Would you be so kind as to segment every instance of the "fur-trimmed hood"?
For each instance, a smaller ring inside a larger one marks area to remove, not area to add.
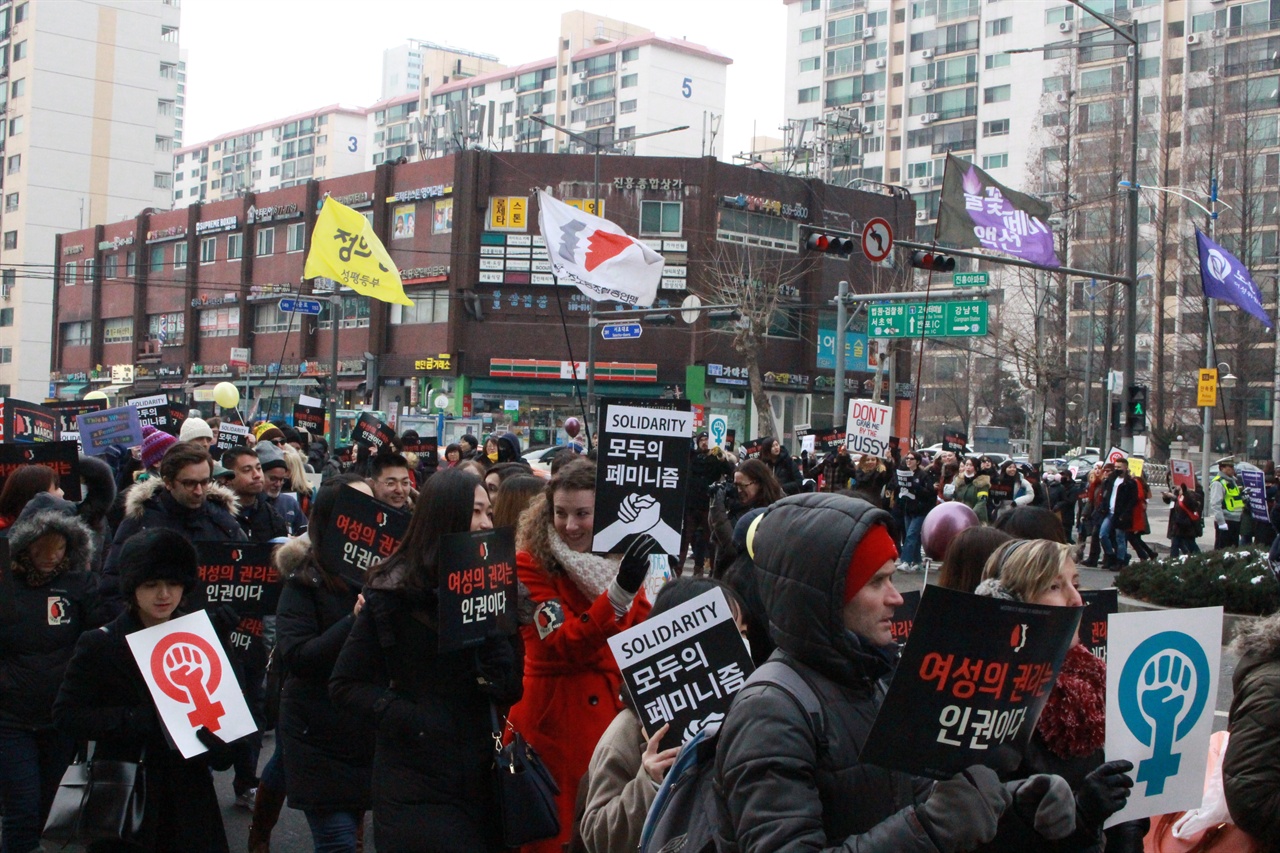
[[[25,512],[10,529],[9,544],[11,554],[19,554],[42,536],[51,533],[61,534],[66,541],[67,566],[73,571],[82,571],[89,569],[94,549],[90,529],[79,517],[52,506],[29,513]]]
[[[79,458],[80,474],[86,488],[84,497],[79,505],[79,514],[91,527],[97,525],[104,519],[116,496],[115,475],[110,465],[98,458],[82,454]]]
[[[1280,612],[1269,617],[1251,622],[1241,628],[1232,644],[1232,650],[1241,657],[1252,657],[1262,661],[1280,658]]]
[[[127,490],[125,497],[125,508],[124,517],[141,520],[147,502],[154,498],[158,500],[160,491],[164,488],[163,481],[160,477],[154,477],[136,483]],[[225,486],[213,481],[205,490],[206,500],[223,508],[234,517],[238,516],[240,508],[239,502],[234,492]]]

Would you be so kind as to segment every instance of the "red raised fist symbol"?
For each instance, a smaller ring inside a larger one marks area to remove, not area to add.
[[[220,720],[225,712],[222,703],[212,701],[211,697],[217,690],[223,674],[220,656],[205,639],[193,633],[177,632],[164,637],[153,650],[150,663],[153,676],[162,692],[178,703],[194,705],[194,709],[188,713],[188,721],[195,728],[203,726],[214,732],[220,730]]]

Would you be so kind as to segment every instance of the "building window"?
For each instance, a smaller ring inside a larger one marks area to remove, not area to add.
[[[1011,56],[1006,53],[997,53],[985,56],[984,60],[986,69],[991,69],[1005,67],[1009,67],[1011,63]]]
[[[989,121],[983,123],[983,132],[984,136],[993,136],[1008,135],[1010,132],[1010,123],[1009,119],[1003,119],[999,120]]]
[[[803,104],[817,102],[820,98],[820,87],[814,86],[800,89],[798,95],[798,102]]]
[[[369,326],[370,306],[370,298],[353,294],[342,294],[341,299],[341,306],[338,314],[340,328],[361,328]],[[324,329],[332,328],[332,302],[324,301],[319,318],[319,328]]]
[[[126,255],[126,276],[131,278],[136,275],[138,267],[138,256],[136,251],[129,251]]]
[[[172,186],[172,174],[165,172],[155,172],[153,179],[153,186],[158,189],[170,189]]]
[[[188,245],[184,242],[179,242],[174,245],[174,269],[183,269],[187,266],[188,256]]]
[[[301,328],[301,314],[281,312],[276,302],[268,302],[253,306],[254,315],[253,328],[254,333],[274,333],[288,331],[291,323],[294,331]]]
[[[800,43],[807,43],[820,40],[822,37],[822,26],[818,26],[801,29],[800,34]]]
[[[104,257],[103,264],[104,278],[109,279],[113,279],[118,278],[119,272],[119,256],[116,254],[111,254]]]
[[[27,58],[28,53],[27,42],[26,40],[16,43],[13,49],[13,58],[14,62]]]
[[[149,271],[153,273],[161,273],[164,269],[164,245],[158,245],[150,247]]]
[[[12,347],[0,347],[0,364],[8,364],[12,362]]]
[[[681,235],[682,215],[682,202],[650,201],[641,201],[641,234],[656,236],[677,236]]]
[[[8,158],[7,173],[11,175],[18,174],[21,170],[21,154],[14,154]]]
[[[302,222],[288,225],[287,238],[287,252],[299,252],[305,250],[306,230],[305,232],[306,225]]]
[[[13,82],[11,86],[11,98],[17,98],[25,95],[25,78],[21,78]]]
[[[801,11],[806,12],[819,11],[821,8],[821,0],[803,0]]]
[[[9,130],[8,135],[11,137],[21,134],[24,130],[25,126],[25,120],[23,116],[14,116],[9,123]]]
[[[209,236],[201,239],[200,248],[200,264],[210,264],[216,260],[216,246],[217,240],[216,236]]]
[[[14,309],[12,308],[4,308],[0,310],[0,327],[10,327],[13,325]]]
[[[266,228],[257,231],[256,240],[256,255],[260,257],[273,254],[274,250],[274,244],[275,228]]]
[[[5,212],[9,212],[16,211],[19,207],[19,193],[15,192],[13,193],[5,194],[5,204],[4,206]]]
[[[87,321],[76,321],[62,324],[61,335],[61,342],[64,347],[71,346],[81,346],[88,345],[91,340],[91,324]]]
[[[158,152],[171,152],[173,149],[173,141],[172,137],[162,136],[155,136],[155,150]]]
[[[241,259],[243,252],[243,234],[237,233],[227,235],[227,260],[237,260]]]
[[[621,61],[625,63],[635,61],[639,59],[639,48],[630,48],[622,50],[622,56]]]
[[[1004,85],[992,87],[984,89],[984,104],[990,104],[1009,101],[1011,98],[1011,85]]]
[[[28,16],[29,5],[26,1],[16,7],[14,11],[14,23],[20,23],[26,20]]]
[[[183,312],[174,312],[148,315],[148,339],[158,341],[163,346],[181,345],[184,341],[185,320]]]
[[[63,286],[74,286],[77,282],[77,263],[73,261],[64,263]]]
[[[986,24],[986,35],[989,37],[1012,33],[1012,17],[1006,17],[987,21]]]
[[[637,100],[620,101],[619,108],[619,113],[628,113],[635,112],[637,108]]]
[[[239,317],[240,311],[239,307],[201,310],[199,314],[199,336],[203,338],[214,337],[226,337],[238,335],[240,322]]]
[[[1004,168],[1008,166],[1008,153],[1002,153],[993,155],[983,155],[982,168],[988,170],[999,168]]]
[[[447,289],[419,291],[407,291],[406,294],[413,304],[409,306],[393,304],[390,311],[390,323],[395,324],[420,324],[448,322],[449,308],[449,293]]]
[[[799,60],[799,68],[800,72],[818,71],[821,67],[821,57],[808,57]]]
[[[177,79],[177,65],[170,63],[160,62],[160,76],[164,79]]]
[[[173,116],[174,112],[175,102],[171,100],[158,100],[157,107],[158,115],[163,116]]]
[[[127,343],[133,340],[133,317],[122,317],[103,320],[103,343]]]
[[[16,249],[18,246],[18,232],[15,230],[3,232],[3,249]]]

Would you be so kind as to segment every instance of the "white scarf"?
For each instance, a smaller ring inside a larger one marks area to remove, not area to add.
[[[561,538],[553,527],[549,526],[548,535],[553,556],[582,593],[593,601],[606,591],[617,575],[621,557],[604,557],[589,553],[580,553],[572,550]]]

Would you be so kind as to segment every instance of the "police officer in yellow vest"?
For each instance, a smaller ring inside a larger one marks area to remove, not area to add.
[[[1234,458],[1224,458],[1218,462],[1219,473],[1211,479],[1209,499],[1209,513],[1215,525],[1215,537],[1214,550],[1239,545],[1240,524],[1245,499],[1243,490],[1235,476]]]

